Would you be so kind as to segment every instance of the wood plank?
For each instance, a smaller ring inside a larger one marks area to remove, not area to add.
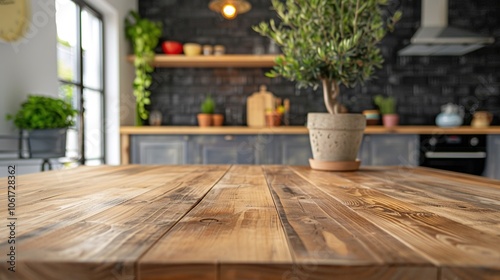
[[[478,181],[465,181],[460,176],[453,172],[447,172],[436,176],[434,170],[429,170],[420,168],[416,168],[391,170],[393,167],[386,167],[378,170],[384,174],[380,179],[384,182],[392,182],[412,184],[416,187],[424,187],[429,184],[434,185],[434,191],[442,194],[446,196],[452,196],[458,200],[481,204],[487,207],[500,210],[500,193],[497,187],[499,181],[486,179],[486,181],[476,180]],[[365,175],[370,176],[379,172],[370,172],[371,168],[365,170]],[[447,173],[450,176],[442,176]],[[491,181],[490,184],[486,182]]]
[[[311,264],[298,264],[296,263],[291,266],[287,265],[283,265],[281,270],[270,270],[266,265],[238,264],[233,264],[227,268],[223,263],[221,266],[219,279],[267,279],[271,280],[280,279],[296,279],[335,280],[384,279],[396,279],[400,280],[405,279],[411,280],[418,279],[426,280],[437,279],[437,269],[433,267],[407,266],[409,267],[399,266],[395,267],[389,266],[351,266]],[[255,278],[255,270],[261,271],[264,276]]]
[[[466,195],[457,191],[441,187],[441,185],[453,185],[454,179],[442,180],[436,181],[434,177],[425,176],[417,174],[400,174],[400,176],[395,177],[392,170],[373,172],[365,172],[362,177],[356,173],[339,175],[342,177],[380,191],[387,195],[414,205],[431,212],[490,234],[500,236],[500,201],[494,201],[490,198],[470,195]],[[479,186],[475,187],[480,189],[485,187]],[[373,180],[374,177],[379,180]],[[387,180],[390,176],[391,180]]]
[[[500,279],[500,269],[495,269],[484,268],[478,267],[479,268],[471,267],[463,268],[461,267],[446,267],[442,269],[441,274],[440,280],[470,279],[494,280]]]
[[[213,188],[200,203],[146,253],[139,261],[140,279],[173,279],[181,272],[189,279],[217,279],[219,272],[223,280],[225,276],[234,274],[235,266],[250,264],[263,269],[246,270],[245,275],[250,279],[267,279],[284,273],[283,268],[280,264],[292,263],[288,245],[264,177],[259,166],[233,166],[229,171]]]
[[[265,67],[273,67],[275,64],[276,55],[255,55],[235,54],[231,54],[216,56],[215,55],[205,56],[201,55],[197,56],[173,55],[164,55],[160,54],[155,56],[153,63],[154,66],[159,67],[187,67],[191,68],[210,67],[210,68],[217,67],[242,67],[246,68]],[[128,58],[129,62],[134,60],[134,56],[129,56]]]
[[[473,175],[436,169],[431,168],[420,167],[412,170],[415,172],[427,176],[438,177],[446,180],[453,179],[459,179],[455,181],[460,181],[460,185],[465,186],[470,184],[475,185],[480,185],[488,188],[489,189],[493,188],[500,189],[500,181],[495,179],[488,178],[480,176]]]
[[[296,264],[305,268],[297,270],[315,279],[332,279],[332,274],[344,279],[395,279],[396,275],[401,278],[424,279],[436,278],[437,270],[430,262],[392,236],[339,202],[296,174],[293,170],[283,167],[275,167],[265,166],[264,171],[293,252]],[[414,265],[422,269],[422,275],[415,275]],[[322,266],[321,270],[316,268]]]
[[[94,176],[82,179],[72,175],[76,173],[83,175],[77,171],[69,170],[65,172],[54,172],[40,176],[45,180],[38,182],[29,178],[37,178],[33,176],[18,176],[17,198],[24,203],[17,205],[16,214],[21,213],[24,225],[17,233],[22,236],[23,234],[40,235],[55,230],[73,222],[75,218],[84,218],[114,206],[146,191],[147,190],[137,186],[147,184],[142,177],[129,178],[124,181],[122,175],[104,171],[94,166]],[[132,172],[143,175],[155,171],[136,166],[125,168],[115,168],[113,172]],[[6,187],[0,190],[0,201],[6,201]],[[61,178],[70,178],[61,183]],[[103,176],[108,173],[104,181]],[[39,221],[47,221],[47,224]],[[68,192],[69,187],[72,191]]]
[[[494,269],[500,269],[500,237],[484,233],[469,226],[464,225],[418,207],[413,204],[395,199],[367,186],[345,179],[338,175],[343,173],[333,173],[314,171],[307,168],[294,168],[298,173],[309,181],[314,181],[319,188],[352,209],[365,218],[375,223],[381,228],[430,260],[437,266],[473,267],[477,266]],[[360,172],[361,176],[366,171]]]
[[[136,277],[134,265],[129,263],[114,263],[110,262],[104,263],[80,262],[64,261],[47,263],[43,262],[38,262],[17,266],[16,273],[3,271],[5,267],[1,264],[0,279],[5,280],[69,280],[67,279],[76,280],[102,279],[113,280],[132,280],[137,279]]]
[[[137,166],[115,168],[139,176],[124,176],[116,172],[105,181],[101,180],[83,182],[72,192],[62,192],[58,195],[43,200],[31,202],[34,206],[45,205],[47,209],[40,207],[39,213],[26,207],[26,211],[19,211],[18,220],[23,222],[23,227],[19,227],[17,234],[18,244],[17,279],[38,279],[32,275],[41,275],[46,279],[88,279],[89,274],[94,279],[116,279],[116,277],[137,277],[135,264],[141,255],[149,248],[200,200],[223,175],[230,166],[213,166],[209,168],[192,167],[160,166],[151,167]],[[6,263],[2,263],[0,269],[0,278],[7,277]],[[0,243],[0,251],[5,252],[8,244]],[[48,183],[53,185],[57,180]],[[30,195],[38,195],[35,191]]]
[[[302,134],[307,135],[309,130],[304,126],[291,126],[269,127],[255,128],[244,126],[201,127],[193,126],[145,126],[141,127],[131,126],[120,126],[120,132],[122,135],[145,134],[157,134],[180,135],[191,134],[195,135],[230,134],[244,135],[245,134]],[[465,127],[442,129],[435,126],[400,126],[388,129],[382,126],[367,126],[364,132],[366,134],[431,134],[437,131],[444,133],[455,134],[500,134],[500,126],[494,126],[486,128],[475,128]]]
[[[137,127],[123,126],[119,128],[122,135],[132,135],[136,134],[145,135],[155,135],[159,134],[178,135],[228,135],[235,134],[239,135],[258,134],[308,134],[307,128],[303,126],[292,126],[270,127],[261,127],[261,128],[242,126],[231,126],[209,127],[183,126],[151,126]]]

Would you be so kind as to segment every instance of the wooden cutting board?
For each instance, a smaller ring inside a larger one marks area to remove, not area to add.
[[[264,85],[260,85],[260,91],[253,94],[247,98],[247,125],[250,127],[262,127],[266,126],[265,117],[266,110],[275,110],[275,97],[272,93],[267,91],[267,87]]]

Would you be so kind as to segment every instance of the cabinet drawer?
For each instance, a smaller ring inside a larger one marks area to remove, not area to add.
[[[131,140],[131,146],[132,150],[131,163],[150,164],[183,164],[190,163],[188,159],[189,142],[188,137],[180,136],[133,136]]]

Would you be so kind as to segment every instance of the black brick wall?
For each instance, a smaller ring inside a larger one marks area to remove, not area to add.
[[[440,111],[440,105],[451,102],[463,105],[468,113],[477,110],[487,110],[495,114],[494,124],[500,124],[500,3],[496,0],[449,0],[449,21],[451,25],[496,37],[494,44],[461,57],[448,56],[424,57],[399,57],[396,52],[408,43],[420,23],[420,0],[402,0],[403,18],[394,32],[388,35],[380,45],[386,60],[383,68],[376,73],[378,78],[350,90],[342,86],[342,101],[351,112],[360,112],[365,109],[375,108],[371,100],[375,94],[393,95],[397,98],[401,124],[413,125],[420,124],[434,124],[435,117]],[[151,110],[160,110],[163,114],[163,123],[173,125],[196,125],[196,115],[199,111],[199,105],[207,94],[211,94],[217,102],[217,111],[226,114],[226,125],[245,125],[245,98],[257,90],[260,84],[266,84],[269,90],[279,97],[291,99],[291,124],[303,125],[308,111],[326,111],[323,104],[321,89],[297,89],[294,84],[281,78],[275,79],[265,78],[264,73],[270,69],[226,68],[177,68],[157,68],[153,76]],[[270,42],[253,31],[250,26],[273,17],[269,0],[251,0],[252,10],[229,22],[208,9],[208,1],[192,0],[140,0],[139,5],[140,14],[152,20],[160,21],[164,24],[163,39],[204,44],[223,44],[227,53],[233,54],[252,53],[256,45],[261,44],[267,49]],[[470,123],[470,114],[466,114],[466,123]],[[159,46],[157,52],[162,53]]]

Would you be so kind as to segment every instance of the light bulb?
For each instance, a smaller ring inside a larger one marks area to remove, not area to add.
[[[222,15],[227,19],[231,19],[235,18],[237,13],[236,14],[236,9],[234,5],[232,4],[227,4],[223,6],[222,11]]]

